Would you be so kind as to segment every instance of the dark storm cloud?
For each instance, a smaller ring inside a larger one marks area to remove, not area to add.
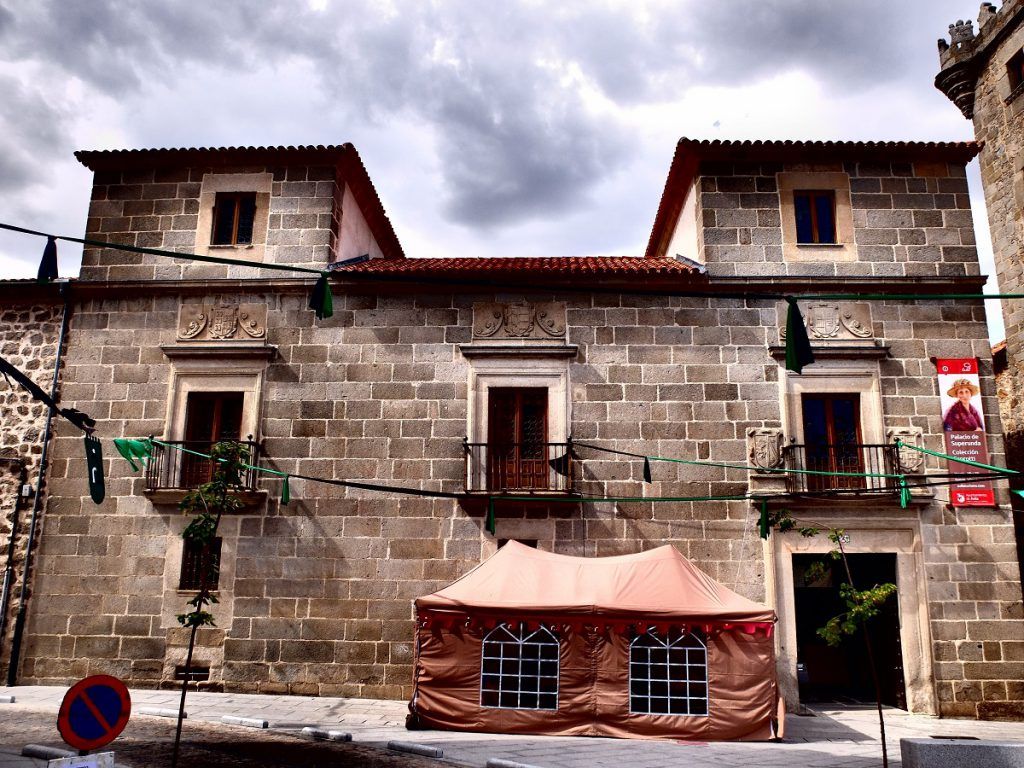
[[[76,78],[110,96],[138,103],[157,83],[176,88],[207,66],[234,77],[296,59],[310,62],[320,81],[311,85],[311,98],[329,102],[351,118],[384,124],[397,119],[423,124],[435,138],[443,181],[444,210],[451,219],[467,225],[496,226],[556,215],[584,204],[590,191],[629,163],[639,148],[622,121],[595,106],[595,96],[622,106],[676,101],[693,85],[748,85],[781,72],[802,69],[846,96],[909,76],[902,64],[907,35],[933,40],[938,34],[908,27],[914,11],[885,0],[830,0],[827,4],[793,0],[643,4],[572,2],[560,3],[399,2],[392,5],[364,0],[330,4],[321,12],[296,3],[93,0],[40,0],[19,5],[16,13],[0,4],[0,60],[36,63],[56,78]],[[30,141],[26,149],[71,149],[55,118],[47,140]],[[29,135],[45,121],[41,84],[34,113],[19,134]],[[964,3],[944,0],[929,11],[940,21]],[[24,181],[25,171],[11,160],[11,185]],[[4,105],[7,128],[25,118]],[[301,124],[290,141],[302,143]],[[927,84],[931,72],[912,75]],[[205,140],[199,124],[195,144]]]
[[[60,109],[50,104],[40,92],[29,90],[11,76],[0,75],[0,104],[4,105],[0,116],[0,191],[16,190],[38,182],[37,171],[40,164],[49,161],[61,149],[65,136],[65,116]]]

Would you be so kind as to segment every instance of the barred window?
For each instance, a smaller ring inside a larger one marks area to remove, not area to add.
[[[202,547],[192,540],[184,540],[181,569],[178,590],[198,590],[202,588],[204,575],[207,581],[207,587],[211,590],[217,590],[219,586],[219,567],[222,541],[221,537],[215,537],[205,552]]]
[[[707,653],[705,642],[695,633],[683,633],[675,628],[667,637],[660,635],[653,628],[636,637],[630,644],[630,712],[638,714],[657,714],[707,716],[708,712]]]
[[[502,623],[487,634],[482,643],[481,678],[481,706],[494,708],[558,710],[559,639],[551,630],[543,626],[531,632],[521,623],[516,628]]]

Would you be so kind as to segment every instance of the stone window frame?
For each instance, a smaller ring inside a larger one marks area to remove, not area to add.
[[[1018,210],[1018,214],[1024,210],[1024,150],[1019,152],[1014,163],[1014,170],[1012,178],[1013,190],[1016,206]]]
[[[859,395],[861,438],[864,444],[881,444],[886,442],[880,372],[877,361],[843,360],[826,360],[818,360],[813,366],[806,367],[800,375],[780,367],[780,379],[783,428],[790,443],[803,444],[802,394],[841,394],[850,393]]]
[[[173,367],[169,386],[163,439],[168,441],[183,440],[188,396],[191,392],[239,392],[243,393],[242,438],[251,434],[254,441],[259,441],[265,370],[268,362],[265,356],[242,357],[233,359],[216,351],[226,349],[229,345],[209,345],[204,354],[184,350],[176,352],[171,348],[163,349],[172,359]],[[161,628],[168,629],[179,626],[175,616],[183,611],[185,600],[195,590],[180,590],[179,580],[184,544],[181,535],[188,521],[181,515],[173,515],[169,520],[165,550]],[[233,588],[237,542],[240,529],[240,517],[233,515],[222,517],[218,531],[222,540],[218,587],[218,620],[229,626],[233,613]]]
[[[841,171],[785,171],[776,174],[780,206],[784,260],[792,262],[851,262],[857,260],[849,174]],[[834,194],[835,216],[835,243],[799,243],[797,237],[794,193],[805,190],[830,191]]]
[[[524,387],[544,388],[548,391],[547,437],[548,443],[566,443],[570,437],[571,407],[568,359],[564,357],[549,357],[531,356],[527,348],[517,353],[509,349],[509,354],[498,357],[470,357],[467,410],[467,435],[469,443],[486,443],[488,434],[488,399],[490,388]],[[465,478],[470,487],[486,487],[486,467],[479,466],[474,470],[479,476]]]
[[[848,535],[843,547],[849,554],[872,553],[895,553],[897,562],[896,578],[905,689],[909,713],[933,715],[939,711],[935,688],[928,592],[929,584],[925,574],[922,539],[919,522],[901,513],[900,517],[881,517],[876,510],[869,510],[864,516],[828,516],[829,525],[843,530]],[[773,536],[769,543],[769,589],[773,591],[778,618],[778,679],[780,692],[788,703],[799,703],[799,688],[797,678],[797,647],[793,561],[793,554],[827,554],[835,547],[823,534],[815,537]],[[819,510],[819,516],[828,514]]]
[[[269,225],[270,203],[274,175],[269,172],[255,173],[207,173],[203,176],[199,198],[199,209],[196,240],[196,253],[203,255],[216,255],[261,262],[265,254]],[[245,244],[231,244],[217,245],[211,244],[217,193],[255,193],[256,202],[251,243]]]

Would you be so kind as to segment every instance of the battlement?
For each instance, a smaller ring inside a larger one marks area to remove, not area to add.
[[[945,94],[962,112],[969,119],[973,118],[976,80],[992,52],[1007,31],[1011,30],[1019,16],[1024,15],[1024,0],[1005,0],[998,9],[992,2],[982,2],[977,20],[978,26],[977,33],[971,20],[959,20],[949,25],[949,42],[944,38],[938,39],[938,49],[941,69],[935,80],[935,86]]]

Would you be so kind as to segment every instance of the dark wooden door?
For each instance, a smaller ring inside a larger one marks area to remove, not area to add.
[[[802,399],[802,410],[804,434],[806,469],[817,471],[863,473],[859,404],[859,394],[803,394]],[[864,478],[820,475],[809,475],[807,479],[807,486],[813,490],[832,488],[864,488]]]
[[[224,440],[240,440],[244,394],[239,392],[190,392],[186,404],[185,435],[185,448],[207,453],[214,443]],[[184,453],[181,456],[181,487],[192,488],[209,481],[212,476],[212,467],[208,460]]]
[[[547,436],[547,388],[493,388],[489,390],[488,411],[487,469],[489,490],[544,489],[549,487],[549,476]]]

